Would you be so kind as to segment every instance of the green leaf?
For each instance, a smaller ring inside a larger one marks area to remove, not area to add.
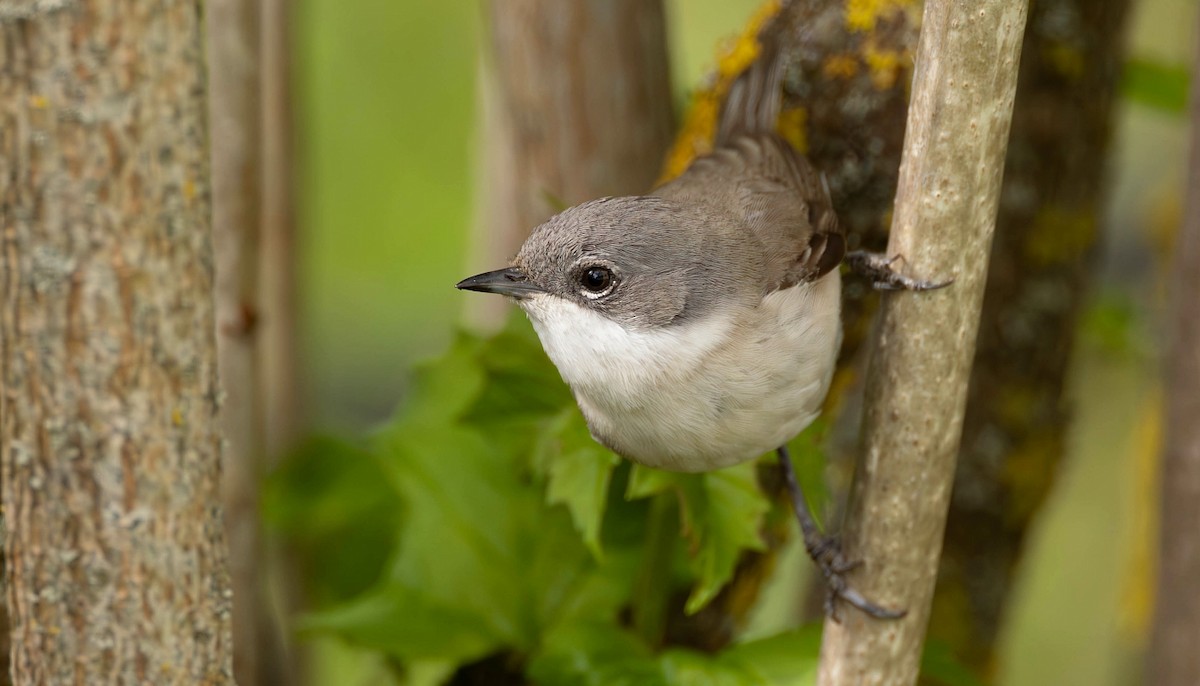
[[[737,562],[743,550],[761,550],[765,547],[760,534],[763,516],[769,508],[769,504],[757,486],[753,462],[701,475],[703,488],[694,490],[694,496],[685,499],[685,509],[690,511],[699,548],[695,556],[695,564],[699,571],[699,581],[688,600],[684,610],[689,613],[695,613],[706,605],[731,578]]]
[[[444,423],[450,421],[467,410],[483,391],[486,379],[484,369],[478,358],[478,352],[482,344],[478,338],[465,333],[460,333],[448,351],[440,357],[420,363],[415,369],[408,396],[395,422],[400,425],[420,426],[432,423]]]
[[[821,624],[814,624],[765,638],[733,646],[720,654],[723,660],[739,664],[745,669],[752,672],[766,684],[782,686],[802,686],[815,683],[821,642]]]
[[[540,506],[541,491],[520,481],[508,461],[490,451],[488,443],[477,432],[460,425],[400,426],[379,436],[378,449],[389,469],[390,479],[406,504],[399,550],[392,571],[393,578],[420,591],[433,602],[474,614],[496,634],[517,645],[528,640],[527,627],[522,625],[523,600],[516,591],[522,587],[522,562],[518,543],[529,511]]]
[[[482,391],[463,416],[464,421],[484,433],[497,450],[522,458],[527,458],[535,448],[534,440],[544,429],[546,423],[566,409],[576,407],[567,387],[543,351],[527,319],[518,311],[509,321],[505,329],[482,344],[479,350],[479,361],[483,368],[486,381]]]
[[[464,661],[476,658],[495,650],[500,643],[499,637],[490,634],[473,614],[436,603],[420,590],[392,582],[347,604],[325,611],[311,614],[300,621],[298,628],[304,632],[334,633],[360,646],[382,651],[405,660],[445,660]]]
[[[634,464],[632,467],[626,491],[626,499],[631,500],[642,499],[656,494],[666,492],[674,487],[681,478],[695,478],[695,476],[669,472]]]
[[[1126,61],[1122,75],[1121,89],[1124,96],[1132,101],[1170,113],[1182,115],[1187,112],[1190,72],[1186,65],[1166,64],[1147,59],[1135,58]]]
[[[549,504],[564,504],[568,508],[575,526],[593,555],[601,558],[600,531],[607,501],[608,490],[613,471],[619,462],[617,456],[596,443],[591,437],[579,412],[573,407],[560,413],[544,433],[535,452],[535,463],[543,464],[548,473],[547,500]]]
[[[824,446],[828,430],[828,424],[824,417],[819,417],[815,422],[788,444],[789,451],[799,484],[811,509],[814,518],[823,528],[823,516],[829,506],[829,492],[825,477],[827,459]]]
[[[633,470],[626,493],[628,498],[639,498],[670,491],[676,492],[680,500],[681,531],[689,542],[691,567],[698,579],[684,610],[691,614],[704,607],[730,579],[742,550],[762,550],[764,546],[760,532],[764,514],[769,510],[770,504],[757,486],[754,462],[749,463],[702,474],[688,474],[674,473],[637,466]]]
[[[713,655],[678,649],[667,650],[657,657],[652,656],[647,646],[631,633],[610,624],[579,624],[566,627],[550,636],[530,662],[528,673],[533,682],[543,686],[606,686],[610,684],[682,686],[802,686],[815,683],[820,641],[820,626],[816,625],[735,646]]]
[[[719,658],[684,650],[671,650],[664,653],[660,659],[666,683],[675,686],[769,686],[769,684],[752,671],[739,663],[726,661]]]
[[[481,394],[465,416],[466,421],[475,424],[489,424],[497,422],[510,426],[514,421],[529,419],[540,420],[557,414],[565,408],[574,406],[574,400],[558,372],[544,352],[530,324],[522,314],[516,313],[508,322],[505,328],[480,346],[478,360],[486,375],[486,384]]]
[[[528,674],[532,681],[540,686],[667,686],[668,684],[659,662],[652,656],[648,647],[631,634],[612,624],[582,623],[564,627],[550,635],[529,664]]]

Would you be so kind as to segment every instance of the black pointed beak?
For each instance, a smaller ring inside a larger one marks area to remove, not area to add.
[[[469,277],[456,284],[457,289],[499,294],[519,298],[525,298],[544,291],[530,281],[525,273],[517,268],[511,267],[504,269],[488,272]]]

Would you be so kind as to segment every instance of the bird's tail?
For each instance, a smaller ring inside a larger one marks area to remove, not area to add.
[[[742,134],[767,133],[775,131],[782,103],[781,87],[784,70],[784,56],[775,20],[770,22],[760,30],[758,37],[760,53],[753,63],[735,79],[721,108],[715,144],[719,146]]]

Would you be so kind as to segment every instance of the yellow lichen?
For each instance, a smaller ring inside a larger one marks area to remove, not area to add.
[[[780,0],[769,0],[758,9],[736,39],[726,43],[719,49],[716,71],[711,80],[710,85],[695,92],[688,113],[671,149],[668,153],[658,183],[664,183],[684,172],[695,157],[710,152],[722,100],[736,77],[758,57],[760,49],[756,36],[765,22],[777,14],[780,8]]]
[[[808,149],[807,142],[807,110],[803,108],[796,108],[782,111],[778,118],[776,127],[781,136],[791,144],[800,154],[807,154]]]
[[[31,106],[36,109],[46,109],[50,105],[48,100],[45,96],[36,94],[30,96],[29,101]]]
[[[912,62],[910,52],[879,48],[874,40],[867,40],[863,47],[863,58],[869,69],[873,85],[880,90],[886,90],[893,87],[905,68]]]
[[[853,55],[847,54],[830,55],[822,64],[822,71],[824,75],[829,78],[841,78],[846,79],[853,78],[858,72],[860,66],[858,58]]]
[[[845,22],[848,29],[852,32],[860,32],[865,33],[873,31],[881,18],[885,18],[898,12],[906,11],[915,8],[918,4],[917,0],[846,0],[845,11]]]

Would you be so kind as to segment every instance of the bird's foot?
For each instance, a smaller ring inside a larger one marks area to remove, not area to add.
[[[840,598],[869,615],[881,619],[896,619],[904,616],[907,611],[886,609],[866,599],[846,581],[845,575],[861,565],[861,561],[851,561],[842,556],[839,539],[821,533],[809,509],[807,501],[799,484],[786,446],[780,446],[777,450],[783,477],[799,524],[806,550],[823,575],[827,583],[828,593],[825,603],[826,614],[836,621],[840,621],[837,613],[836,600]]]
[[[939,282],[915,279],[901,274],[892,268],[893,263],[904,260],[902,255],[887,256],[883,254],[859,250],[846,253],[846,263],[852,272],[871,282],[874,288],[880,290],[900,290],[923,291],[943,288],[953,283],[953,278]]]
[[[848,560],[842,555],[839,538],[832,536],[827,536],[813,532],[804,536],[806,550],[826,580],[827,592],[824,608],[827,615],[836,622],[840,622],[836,601],[841,599],[870,616],[880,619],[898,619],[905,616],[906,610],[891,610],[871,602],[849,584],[845,575],[862,564],[861,560]]]

